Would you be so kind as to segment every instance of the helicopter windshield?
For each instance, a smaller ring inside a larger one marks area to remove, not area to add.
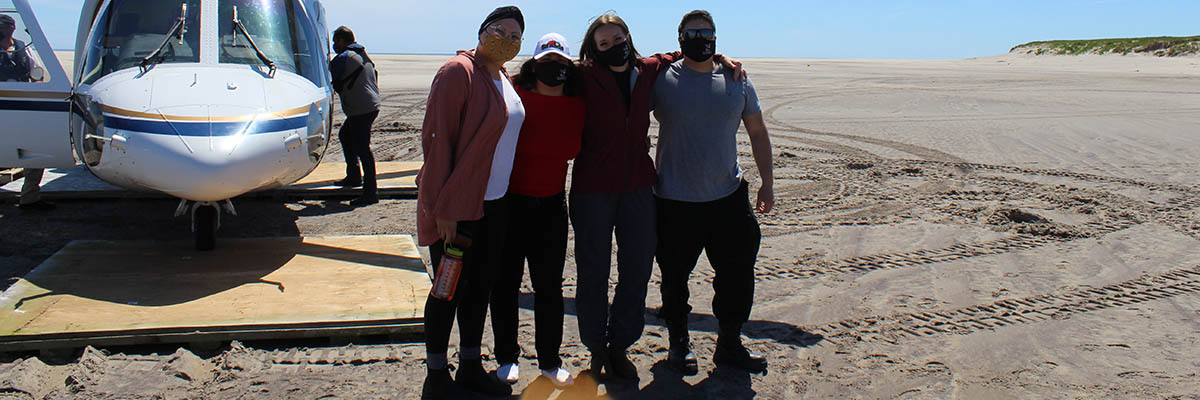
[[[113,0],[98,16],[90,36],[81,83],[92,83],[104,76],[115,71],[139,66],[145,58],[155,52],[171,32],[186,8],[186,14],[182,44],[177,35],[169,39],[155,60],[159,63],[197,63],[200,59],[201,30],[200,26],[201,0],[166,1],[160,0]]]
[[[259,50],[280,69],[303,76],[320,85],[322,81],[320,53],[315,29],[296,0],[221,0],[219,11],[220,63],[243,64],[260,66],[264,65],[250,41],[235,28],[234,21],[236,8],[236,15]]]

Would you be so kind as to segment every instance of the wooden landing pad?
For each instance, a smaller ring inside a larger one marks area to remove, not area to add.
[[[348,336],[422,332],[424,301],[431,285],[426,269],[411,235],[380,235],[302,238],[222,239],[216,251],[203,253],[192,250],[192,242],[114,241],[73,241],[0,295],[0,352],[100,346]]]
[[[170,197],[159,193],[133,191],[111,185],[94,176],[83,165],[70,169],[50,169],[45,172],[42,182],[42,197],[48,199],[102,199],[125,198],[166,198]],[[323,162],[310,174],[294,184],[273,190],[249,193],[239,197],[257,197],[278,195],[308,197],[355,195],[361,193],[361,188],[349,189],[333,186],[333,182],[344,177],[346,167],[344,162]],[[416,195],[416,176],[422,166],[422,162],[378,162],[377,166],[378,189],[381,197],[407,197]],[[16,179],[10,182],[0,183],[0,200],[15,200],[20,192],[23,179]]]

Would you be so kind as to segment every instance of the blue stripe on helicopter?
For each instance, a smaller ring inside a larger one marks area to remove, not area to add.
[[[252,121],[226,122],[173,122],[130,119],[107,114],[104,117],[104,126],[114,129],[151,134],[171,135],[176,133],[181,136],[198,137],[211,137],[234,136],[240,134],[244,131],[247,135],[271,133],[306,128],[308,125],[307,116],[279,119]]]
[[[0,110],[9,111],[36,111],[59,112],[65,112],[69,111],[69,104],[66,100],[44,101],[22,100],[15,101],[9,100],[0,100]]]

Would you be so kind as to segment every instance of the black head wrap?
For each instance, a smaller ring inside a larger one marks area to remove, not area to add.
[[[507,6],[503,7],[500,7],[491,12],[479,28],[478,34],[482,34],[487,27],[487,26],[496,21],[512,18],[516,20],[520,26],[523,34],[525,27],[525,22],[522,13],[518,7],[514,6]]]

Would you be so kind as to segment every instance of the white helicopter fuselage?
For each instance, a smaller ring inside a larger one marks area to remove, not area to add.
[[[277,0],[192,0],[187,2],[152,0],[160,4],[201,6],[179,14],[200,13],[190,18],[199,25],[186,26],[187,33],[168,38],[155,31],[147,36],[169,40],[168,46],[183,44],[172,53],[186,53],[186,57],[164,57],[165,61],[148,65],[129,63],[140,60],[151,49],[138,31],[117,37],[124,19],[136,19],[137,1],[105,0],[87,3],[80,21],[92,21],[83,40],[76,48],[71,126],[71,137],[76,158],[100,179],[124,188],[158,192],[194,202],[219,202],[253,191],[275,188],[295,182],[310,173],[322,159],[329,140],[332,94],[326,66],[328,43],[319,1]],[[241,7],[242,16],[258,11],[258,26],[291,25],[290,39],[309,42],[280,50],[264,32],[249,32],[250,39],[221,24],[222,14],[228,15],[229,2]],[[236,63],[223,59],[228,51],[255,52],[249,40],[257,40],[262,47],[272,46],[279,69],[272,71],[258,58],[235,58]],[[113,41],[143,42],[131,55]],[[91,58],[110,57],[125,64],[115,68]],[[291,6],[291,14],[278,10],[256,10],[250,7]],[[297,17],[309,18],[306,24],[285,19]],[[297,40],[295,29],[309,29]],[[307,68],[307,78],[297,72]],[[292,55],[305,50],[311,54]]]
[[[90,138],[86,127],[72,134],[76,143],[99,141],[103,146],[98,157],[87,164],[91,172],[107,182],[127,188],[160,192],[186,200],[208,202],[225,200],[253,191],[279,187],[302,179],[319,163],[327,142],[328,93],[305,79],[280,72],[272,79],[265,79],[256,72],[236,66],[186,65],[161,65],[144,74],[132,69],[114,73],[85,88],[76,89],[76,96],[92,99],[90,109],[100,109],[104,139]],[[93,158],[79,153],[79,159]]]

